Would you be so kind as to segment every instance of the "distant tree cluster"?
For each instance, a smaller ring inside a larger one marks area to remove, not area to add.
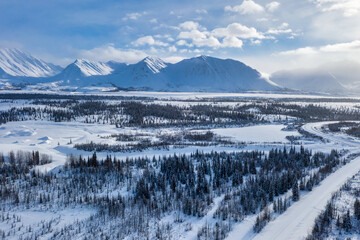
[[[188,106],[155,103],[148,99],[145,101],[131,100],[131,98],[120,101],[114,102],[103,100],[86,100],[68,99],[64,96],[64,100],[35,100],[32,102],[33,106],[24,106],[15,107],[4,111],[0,111],[0,124],[12,121],[39,120],[44,119],[57,122],[81,120],[86,123],[91,123],[110,124],[119,127],[133,126],[142,127],[187,126],[211,125],[222,126],[231,124],[238,125],[261,123],[267,122],[266,115],[277,116],[283,115],[294,118],[301,122],[312,121],[339,120],[355,120],[359,119],[360,111],[356,109],[341,108],[337,109],[329,108],[314,104],[309,104],[305,105],[289,103],[282,103],[275,101],[268,100],[260,101],[250,101],[246,104],[233,105],[215,105],[204,100],[200,103],[196,105],[192,104]],[[257,109],[256,112],[249,111],[249,109]]]

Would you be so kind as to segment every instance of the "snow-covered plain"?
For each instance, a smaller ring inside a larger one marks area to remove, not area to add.
[[[289,143],[289,140],[286,139],[287,136],[302,136],[296,131],[282,131],[286,126],[282,124],[272,124],[268,125],[259,125],[246,127],[236,128],[216,128],[212,130],[215,134],[233,139],[240,142],[253,143],[271,143],[275,142],[282,143]]]
[[[53,158],[53,162],[44,166],[44,170],[48,171],[56,167],[65,163],[68,154],[88,156],[92,153],[74,149],[74,144],[79,143],[88,143],[90,142],[112,144],[120,144],[113,138],[107,138],[112,134],[122,133],[127,134],[145,133],[153,136],[158,131],[165,132],[176,133],[177,129],[146,130],[131,128],[120,129],[112,125],[102,124],[90,124],[75,122],[63,122],[39,121],[29,120],[31,121],[13,122],[7,123],[0,126],[0,152],[7,154],[9,150],[16,150],[30,151],[37,150],[42,153],[51,155]],[[286,137],[292,135],[299,136],[300,134],[295,131],[283,131],[284,125],[278,124],[271,124],[269,125],[260,125],[238,128],[230,128],[216,129],[212,130],[215,134],[240,142],[256,143],[260,145],[271,144],[266,148],[271,148],[273,145],[289,143]],[[101,152],[99,156],[104,157],[108,154],[115,155],[119,159],[128,157],[162,155],[177,153],[191,153],[198,149],[208,152],[213,150],[222,151],[232,151],[237,149],[232,147],[205,147],[198,147],[192,146],[179,149],[173,148],[169,150],[146,150],[142,152],[122,153],[113,153]],[[257,148],[248,145],[248,149]]]
[[[6,154],[11,150],[37,151],[51,155],[54,161],[40,168],[47,171],[65,163],[66,157],[70,154],[88,156],[92,153],[73,149],[74,144],[91,142],[113,144],[120,144],[112,138],[105,138],[112,134],[121,133],[131,134],[138,133],[145,133],[155,137],[157,131],[175,133],[180,129],[170,128],[160,130],[149,128],[145,129],[137,128],[117,128],[113,125],[101,124],[93,124],[78,122],[53,122],[44,120],[32,121],[9,122],[0,126],[0,152]],[[228,239],[303,239],[311,229],[314,220],[330,198],[332,192],[336,191],[350,176],[360,168],[360,157],[352,161],[327,178],[310,193],[302,195],[300,201],[291,206],[285,213],[274,220],[258,235],[253,234],[252,229],[256,216],[250,216],[240,223],[234,225],[234,230],[229,234]],[[216,134],[234,141],[247,143],[240,148],[218,146],[174,148],[169,150],[161,149],[152,149],[139,152],[117,153],[109,153],[122,160],[127,157],[171,155],[175,153],[180,154],[192,153],[197,149],[207,152],[214,151],[231,151],[256,150],[267,151],[274,147],[290,146],[287,136],[302,136],[295,130],[284,130],[286,125],[277,123],[242,127],[217,128],[209,129]],[[346,135],[322,132],[322,126],[332,122],[320,122],[303,125],[303,130],[322,137],[327,141],[299,139],[299,142],[309,149],[316,151],[328,152],[332,149],[346,149],[353,153],[357,152],[360,145],[360,141]],[[184,223],[176,230],[176,223],[173,230],[178,232],[181,239],[196,239],[196,232],[205,224],[211,222],[212,214],[218,206],[222,197],[218,197],[206,216],[200,219],[195,217],[186,219],[186,223],[191,223],[192,229],[184,232]],[[48,219],[54,218],[52,214],[57,214],[68,223],[76,220],[76,214],[69,214],[72,210],[66,209],[62,212],[52,213],[48,216],[43,212],[37,213],[32,210],[28,212],[17,212],[17,214],[30,214],[34,212],[34,216],[41,215],[41,218]],[[182,97],[186,98],[188,93],[162,93],[169,101],[174,95],[178,100],[174,105],[201,104],[205,103],[200,101],[194,102],[181,101]],[[74,213],[79,212],[79,219],[87,218],[92,212],[84,208],[84,216],[80,213],[82,209],[74,209]],[[29,102],[20,100],[11,102],[10,106],[30,106]],[[0,109],[9,109],[8,102],[0,103]],[[233,106],[240,103],[231,102],[227,103],[221,102],[217,104]],[[108,152],[97,153],[100,158],[104,158]],[[345,107],[353,108],[354,104],[343,103]],[[259,94],[249,94],[249,98],[262,96]],[[201,98],[214,95],[200,93]],[[334,107],[342,107],[340,101]],[[167,104],[168,100],[161,103]],[[256,112],[256,108],[250,110]],[[208,131],[206,130],[193,130],[197,131]],[[23,217],[24,221],[29,218]]]

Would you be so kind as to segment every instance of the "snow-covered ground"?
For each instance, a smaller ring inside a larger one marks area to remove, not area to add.
[[[31,93],[29,94],[38,93],[51,94],[70,95],[90,95],[113,96],[138,97],[145,97],[161,99],[178,100],[192,100],[196,99],[217,98],[251,98],[274,99],[318,99],[320,100],[324,98],[339,99],[344,97],[336,97],[329,95],[300,94],[292,93],[271,93],[257,92],[235,93],[222,93],[200,92],[160,92],[138,91],[134,91],[104,92],[98,91],[85,93],[81,92],[66,92],[38,90],[20,90],[22,91],[14,90],[4,90],[0,93]],[[355,97],[350,97],[347,99],[360,99],[360,97],[353,96]]]
[[[256,217],[253,216],[246,219],[235,227],[228,237],[229,240],[242,239],[280,239],[288,240],[293,239],[305,239],[311,231],[316,218],[325,207],[327,203],[331,198],[332,194],[338,190],[345,182],[359,171],[360,171],[360,157],[357,157],[333,173],[326,178],[316,187],[310,192],[301,196],[300,201],[296,202],[281,215],[267,225],[259,234],[255,235],[252,230]],[[350,153],[354,153],[359,151],[360,141],[347,136],[343,134],[339,134],[325,133],[321,131],[321,127],[332,122],[319,122],[317,123],[311,123],[303,125],[303,129],[311,133],[322,137],[329,141],[329,145],[336,146],[350,150]]]
[[[149,128],[144,129],[138,128],[117,128],[113,125],[80,123],[78,118],[78,122],[69,122],[33,121],[9,122],[0,126],[0,152],[6,154],[11,150],[38,151],[52,156],[53,162],[40,168],[47,171],[65,163],[66,157],[70,154],[87,156],[93,153],[77,150],[73,146],[77,143],[87,143],[91,142],[111,144],[122,144],[113,138],[108,138],[109,135],[121,133],[126,134],[145,133],[156,139],[157,131],[176,134],[178,128],[155,129]],[[310,192],[302,195],[300,201],[295,203],[284,213],[268,224],[260,234],[256,235],[252,230],[256,216],[248,217],[243,221],[234,225],[234,230],[229,234],[228,239],[303,239],[311,229],[315,219],[330,198],[332,193],[337,190],[345,181],[360,169],[360,156],[332,174]],[[210,130],[219,136],[238,142],[243,142],[247,144],[237,148],[229,146],[208,146],[204,147],[194,146],[181,148],[159,149],[149,149],[141,152],[109,153],[120,159],[124,159],[128,157],[155,156],[192,153],[198,149],[205,152],[216,151],[233,151],[256,150],[267,151],[275,147],[290,146],[287,136],[302,136],[295,130],[283,130],[287,126],[283,124],[267,124],[242,127],[216,128]],[[306,148],[314,151],[329,152],[333,149],[346,149],[353,153],[358,152],[360,141],[341,133],[330,133],[322,131],[322,126],[333,122],[319,122],[304,125],[303,129],[310,133],[323,137],[326,141],[300,138],[299,142],[303,144]],[[195,239],[199,229],[211,221],[212,215],[216,210],[223,196],[214,199],[211,209],[203,218],[187,218],[177,234],[184,239]],[[32,221],[28,216],[51,219],[56,215],[69,222],[76,220],[76,215],[81,210],[66,210],[45,216],[47,213],[30,211],[16,214],[24,214],[23,221]],[[173,103],[181,105],[204,104],[200,101],[192,102],[180,101],[191,96],[186,93],[160,93],[160,98],[172,99],[173,97],[180,100]],[[218,96],[264,97],[276,97],[272,95],[264,96],[263,94],[219,94]],[[30,106],[29,102],[21,100],[11,102],[15,106]],[[155,96],[155,93],[147,93],[135,92],[135,96]],[[84,210],[84,215],[79,214],[79,219],[84,219],[88,217],[91,211]],[[216,97],[216,94],[199,94],[198,98]],[[233,106],[246,102],[236,103],[229,102],[218,104]],[[185,223],[191,223],[191,230],[184,230]],[[0,109],[8,109],[5,102],[0,104]],[[99,158],[104,158],[108,152],[98,153]],[[351,108],[356,105],[352,104],[345,107]],[[203,129],[189,131],[208,131]],[[157,101],[163,103],[167,105],[167,101]],[[296,97],[296,95],[288,95],[287,97]],[[132,96],[133,93],[123,93]],[[249,110],[256,113],[256,109]],[[319,96],[308,96],[314,98]]]
[[[300,200],[292,205],[288,210],[266,226],[261,233],[260,233],[253,239],[277,239],[281,240],[298,239],[304,239],[310,232],[314,224],[314,222],[319,213],[324,210],[327,203],[331,198],[332,194],[338,190],[346,181],[360,170],[360,157],[359,156],[329,176],[321,182],[319,186],[315,187],[311,192],[302,196]]]
[[[177,132],[173,129],[158,130],[154,129],[146,130],[130,128],[121,129],[112,125],[100,124],[90,124],[75,122],[63,122],[39,121],[30,120],[32,121],[13,122],[9,122],[0,126],[0,152],[6,154],[11,150],[17,150],[30,151],[37,150],[41,153],[52,155],[54,161],[45,166],[45,170],[49,170],[65,163],[68,154],[88,156],[92,153],[74,149],[73,147],[75,143],[88,143],[92,141],[96,143],[119,144],[114,138],[103,138],[113,134],[123,133],[128,134],[145,133],[154,135],[157,131],[168,132]],[[267,148],[273,147],[270,143],[279,144],[289,143],[285,137],[292,135],[296,136],[301,135],[295,131],[283,131],[284,125],[273,124],[269,125],[257,125],[248,127],[215,129],[212,131],[222,137],[228,137],[232,140],[243,142],[255,142],[260,145],[270,144]],[[146,150],[142,152],[120,153],[114,154],[119,158],[134,157],[148,155],[148,156],[178,153],[191,153],[198,149],[209,152],[215,149],[212,147],[199,147],[193,146],[182,148],[171,148],[169,151],[165,150]],[[230,147],[217,147],[217,151],[232,151],[237,149]],[[105,157],[107,153],[100,153],[100,157]],[[248,145],[249,149],[254,148]]]
[[[42,228],[45,222],[51,222],[51,227],[52,231],[60,230],[62,228],[68,225],[77,221],[81,221],[86,219],[97,212],[94,208],[76,207],[75,208],[55,209],[51,210],[47,209],[46,210],[38,209],[21,210],[17,211],[15,210],[8,213],[12,218],[16,218],[15,224],[11,221],[2,221],[0,224],[0,229],[3,231],[8,231],[12,229],[18,229],[17,236],[10,236],[5,239],[14,240],[19,239],[21,235],[28,232],[27,229],[32,229],[33,233]],[[48,236],[43,236],[39,239],[47,239],[51,237],[51,233],[49,233]]]
[[[259,125],[246,127],[236,128],[218,128],[211,130],[216,134],[236,140],[236,141],[250,143],[248,142],[259,143],[271,143],[275,142],[284,143],[289,143],[289,140],[286,139],[287,136],[301,136],[301,134],[296,131],[282,131],[287,126],[280,124],[271,124],[269,125]]]

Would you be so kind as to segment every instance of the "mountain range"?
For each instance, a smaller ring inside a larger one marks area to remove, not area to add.
[[[274,91],[280,92],[291,89],[309,92],[335,93],[345,93],[349,90],[333,75],[325,71],[321,72],[308,70],[290,71],[282,71],[274,73],[270,80],[263,77],[260,72],[239,61],[228,59],[221,59],[208,56],[201,56],[183,60],[175,64],[167,63],[156,57],[147,57],[135,64],[126,64],[113,61],[105,62],[90,61],[85,59],[78,59],[64,68],[44,61],[18,49],[0,49],[0,89],[32,89],[77,91],[110,90],[176,91],[193,92],[217,92]]]

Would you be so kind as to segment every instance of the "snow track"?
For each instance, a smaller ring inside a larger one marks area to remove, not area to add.
[[[360,156],[359,156],[330,175],[320,183],[320,185],[316,187],[310,192],[302,196],[300,200],[292,205],[288,210],[266,226],[263,231],[254,237],[253,239],[275,239],[279,240],[300,239],[305,239],[312,229],[315,219],[324,208],[334,192],[336,192],[347,180],[360,171]],[[323,137],[323,138],[334,142],[348,149],[358,148],[360,145],[360,141],[357,140],[342,134],[337,135],[329,133],[325,133],[320,130],[323,125],[331,123],[332,122],[321,122],[319,123],[310,123],[303,126],[303,129],[313,134]],[[350,152],[354,153],[355,149]]]

